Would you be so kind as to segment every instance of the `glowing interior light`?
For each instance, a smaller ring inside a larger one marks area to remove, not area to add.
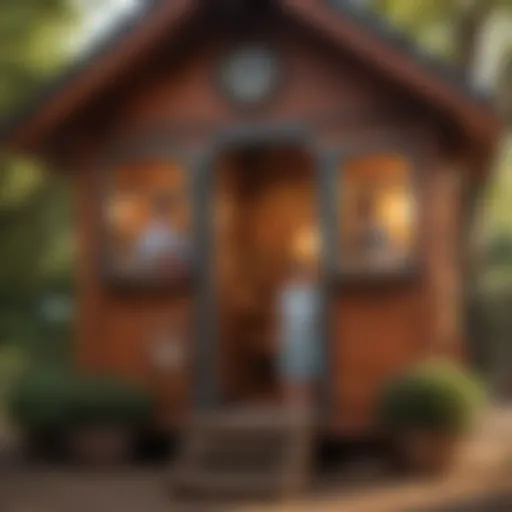
[[[297,259],[301,261],[315,261],[317,258],[319,250],[319,236],[318,231],[310,227],[306,227],[299,231],[295,239],[293,250],[294,256]]]

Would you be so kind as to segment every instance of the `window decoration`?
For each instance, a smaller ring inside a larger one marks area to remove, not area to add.
[[[345,160],[339,170],[338,192],[339,216],[339,253],[343,272],[363,272],[396,271],[408,266],[413,263],[417,230],[417,205],[414,188],[413,166],[410,160],[399,154],[391,153],[377,153],[352,156]]]
[[[190,273],[191,227],[191,205],[187,169],[177,162],[147,160],[123,163],[110,170],[104,207],[106,230],[106,246],[109,271],[116,278],[126,280],[164,282],[185,277]]]

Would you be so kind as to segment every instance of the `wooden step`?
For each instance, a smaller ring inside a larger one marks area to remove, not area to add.
[[[289,411],[283,412],[282,408],[278,407],[263,408],[255,407],[245,409],[241,409],[234,407],[218,411],[197,413],[190,419],[189,428],[214,430],[219,429],[235,430],[239,429],[244,431],[253,430],[267,430],[284,429],[288,430],[310,428],[313,422],[313,416],[309,413],[305,411]]]
[[[243,493],[282,491],[299,488],[305,481],[309,468],[312,440],[312,417],[303,413],[290,413],[274,408],[260,408],[238,409],[234,408],[221,411],[205,412],[195,415],[184,437],[184,443],[171,477],[173,488],[204,493],[214,492]]]
[[[184,444],[181,458],[182,464],[202,464],[211,467],[215,465],[227,467],[233,467],[237,465],[243,469],[244,466],[271,467],[273,462],[278,458],[284,456],[283,452],[287,449],[287,445],[291,442],[287,435],[281,432],[270,437],[267,432],[261,434],[257,433],[231,433],[226,436],[221,432],[209,432],[201,431],[189,435]]]
[[[176,475],[173,482],[173,491],[178,494],[205,495],[228,495],[232,496],[241,495],[261,495],[278,493],[283,487],[283,482],[280,482],[279,475],[272,473],[265,474],[259,473],[248,473],[232,472],[214,473],[210,471],[199,471],[195,471],[181,472]]]

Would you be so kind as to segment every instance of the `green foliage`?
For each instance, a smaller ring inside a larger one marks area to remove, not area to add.
[[[408,0],[376,0],[373,4],[374,9],[385,16],[396,26],[438,55],[448,58],[453,58],[454,44],[454,29],[453,22],[460,13],[459,2],[455,0],[449,0],[442,2],[435,0],[427,0],[412,2]]]
[[[436,431],[452,434],[460,434],[464,432],[471,426],[479,407],[483,402],[484,395],[483,388],[478,379],[464,370],[451,363],[442,361],[425,364],[413,369],[390,383],[383,393],[379,405],[379,416],[380,424],[388,431],[393,432]]]
[[[74,428],[96,425],[119,426],[130,428],[140,427],[151,419],[154,403],[149,393],[130,383],[111,377],[104,378],[78,375],[64,368],[53,365],[33,369],[25,374],[13,388],[9,396],[9,409],[14,423],[27,431],[35,432],[50,431],[64,432]]]
[[[16,383],[25,370],[27,363],[25,353],[19,346],[13,344],[0,346],[0,429],[2,421],[7,417],[6,411],[7,401],[13,385]]]
[[[143,426],[151,418],[154,404],[150,395],[138,387],[126,382],[110,377],[101,378],[84,378],[79,381],[73,399],[72,407],[70,414],[73,424],[78,426],[99,425],[122,426],[134,428]]]
[[[486,263],[490,265],[502,266],[507,265],[512,269],[512,233],[503,233],[492,239],[488,245],[486,253]]]
[[[13,423],[27,431],[34,432],[60,431],[68,426],[70,421],[70,413],[73,401],[73,394],[75,390],[75,377],[63,368],[52,366],[34,368],[25,373],[11,391],[9,398],[9,410]]]
[[[13,103],[21,101],[24,96],[35,89],[43,79],[55,70],[66,51],[65,34],[72,27],[70,16],[72,12],[72,2],[65,0],[19,0],[15,2],[8,0],[0,0],[0,75],[2,79],[0,87],[0,112],[10,109]]]
[[[485,292],[477,295],[473,298],[472,306],[469,312],[470,326],[475,340],[472,346],[472,358],[476,362],[492,388],[493,394],[497,396],[501,396],[505,399],[510,396],[512,349],[510,341],[512,330],[512,291],[510,277],[510,269],[508,269],[509,284],[508,288],[501,286],[488,287]],[[501,275],[501,280],[505,280],[505,275]],[[496,276],[497,281],[500,276]]]
[[[497,156],[496,163],[496,171],[490,184],[489,184],[485,200],[482,205],[482,209],[484,214],[481,220],[487,234],[487,238],[503,237],[508,234],[512,237],[512,232],[510,220],[510,198],[512,195],[512,135],[508,135],[508,137],[503,139],[502,150]]]
[[[69,190],[65,180],[46,173],[40,164],[27,158],[0,153],[0,263],[0,343],[19,344],[30,353],[46,342],[50,334],[37,315],[38,302],[46,293],[53,280],[70,274],[72,250]],[[0,113],[0,117],[13,111],[18,103],[26,100],[63,62],[69,53],[69,31],[76,29],[75,16],[76,2],[72,0],[17,0],[0,0]],[[67,336],[63,331],[57,336]]]

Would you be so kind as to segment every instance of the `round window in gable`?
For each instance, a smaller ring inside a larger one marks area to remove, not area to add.
[[[242,105],[248,106],[262,103],[270,98],[279,85],[281,72],[278,57],[269,45],[263,44],[248,44],[233,51],[223,60],[220,71],[222,88],[231,100]]]

